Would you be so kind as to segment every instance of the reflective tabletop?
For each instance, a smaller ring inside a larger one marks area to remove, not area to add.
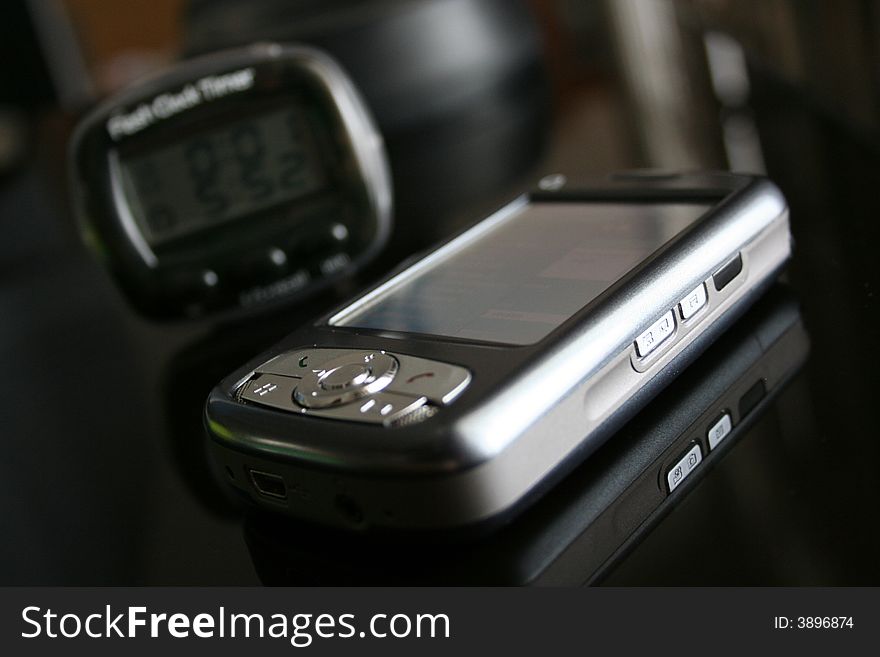
[[[392,249],[361,276],[291,309],[238,324],[152,323],[136,315],[82,245],[69,210],[61,164],[70,122],[55,119],[44,130],[41,144],[23,167],[0,178],[0,357],[6,373],[0,384],[0,422],[5,449],[0,465],[0,508],[5,538],[0,544],[0,584],[117,585],[249,585],[272,579],[253,538],[267,534],[265,517],[257,525],[215,480],[207,460],[201,410],[208,391],[224,375],[301,324],[332,308],[416,250]],[[842,120],[758,67],[752,79],[752,115],[768,176],[781,187],[790,204],[795,256],[783,275],[809,340],[809,352],[727,452],[607,569],[601,583],[615,585],[880,585],[880,432],[877,418],[880,387],[880,194],[880,139]],[[530,173],[458,208],[446,231],[478,219],[545,173],[563,170],[572,177],[645,164],[643,159],[614,148],[605,127],[619,121],[605,105],[606,92],[589,81],[570,89],[557,109],[551,143]],[[271,525],[275,546],[312,530]],[[482,549],[503,556],[514,544],[485,537]],[[404,213],[398,220],[416,226],[420,217]],[[560,584],[584,584],[581,576]]]

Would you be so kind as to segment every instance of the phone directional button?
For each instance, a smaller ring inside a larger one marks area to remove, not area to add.
[[[302,384],[295,391],[294,398],[301,406],[311,409],[327,408],[352,403],[381,391],[394,379],[398,369],[397,359],[381,351],[370,351],[350,350],[342,355],[323,363],[321,368],[311,370],[303,376]]]
[[[341,365],[323,373],[318,380],[321,387],[326,390],[340,390],[351,387],[363,385],[371,377],[371,370],[365,365],[357,363]]]

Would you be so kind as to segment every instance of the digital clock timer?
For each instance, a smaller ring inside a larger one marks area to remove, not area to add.
[[[254,47],[217,53],[181,64],[169,72],[135,86],[106,101],[82,121],[72,140],[71,174],[75,204],[88,242],[97,250],[137,309],[151,317],[182,317],[255,308],[301,296],[359,267],[377,252],[388,236],[391,218],[391,190],[383,143],[361,98],[343,71],[327,55],[308,47],[264,44]]]

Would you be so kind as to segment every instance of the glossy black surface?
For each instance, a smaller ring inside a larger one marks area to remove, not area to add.
[[[4,524],[0,547],[0,584],[256,584],[258,580],[245,545],[239,510],[213,482],[204,455],[201,409],[206,393],[225,374],[303,322],[322,313],[397,262],[404,254],[395,252],[347,289],[313,298],[284,315],[269,316],[245,325],[212,330],[206,325],[154,326],[135,316],[76,236],[57,163],[63,161],[66,132],[54,129],[24,167],[0,179],[0,358],[5,375],[0,383],[0,429],[4,450],[0,466],[0,514]],[[877,397],[880,390],[880,245],[880,140],[875,133],[843,120],[814,98],[755,70],[752,103],[768,173],[788,198],[796,250],[786,276],[798,297],[813,349],[805,368],[721,462],[608,577],[607,584],[880,584],[880,438]],[[570,155],[534,165],[536,174],[561,167],[574,173],[641,165],[641,157],[603,152],[612,140],[601,120],[585,127],[583,105],[562,103],[556,140]],[[463,219],[477,220],[493,202],[473,202]],[[496,189],[502,199],[517,186]],[[404,218],[418,228],[418,216]]]

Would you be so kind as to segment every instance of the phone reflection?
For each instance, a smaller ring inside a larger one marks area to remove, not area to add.
[[[794,297],[781,283],[776,285],[701,357],[589,459],[533,505],[502,526],[475,535],[443,533],[352,535],[253,511],[245,518],[245,539],[259,577],[266,585],[577,585],[597,583],[608,577],[661,521],[687,497],[741,439],[749,434],[807,358],[810,344]]]

